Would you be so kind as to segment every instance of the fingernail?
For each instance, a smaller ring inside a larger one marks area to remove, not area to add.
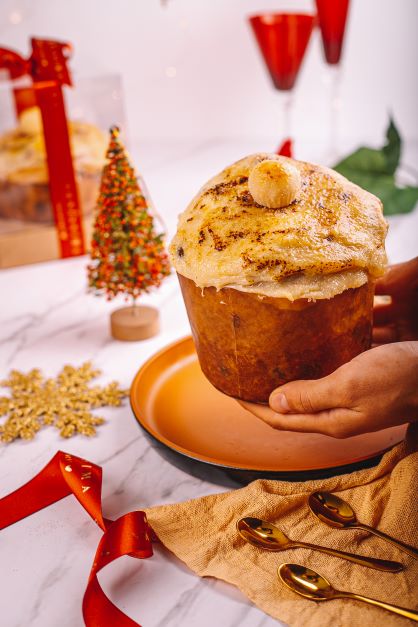
[[[274,410],[281,413],[289,412],[290,408],[286,396],[282,393],[276,393],[271,396],[270,401],[270,407]]]

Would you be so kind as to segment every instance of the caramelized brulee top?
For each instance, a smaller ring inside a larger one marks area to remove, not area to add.
[[[170,246],[170,253],[173,265],[179,273],[192,280],[200,287],[214,286],[218,289],[226,287],[294,300],[300,298],[316,299],[329,298],[347,289],[357,287],[382,275],[387,264],[384,243],[387,226],[382,214],[382,204],[378,198],[355,185],[331,169],[266,153],[249,156],[229,166],[207,183],[180,216],[177,232]]]

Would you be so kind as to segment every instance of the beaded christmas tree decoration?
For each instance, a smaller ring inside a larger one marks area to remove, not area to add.
[[[91,262],[88,267],[88,278],[89,288],[97,294],[105,294],[109,301],[121,294],[132,301],[131,305],[114,311],[111,315],[111,333],[116,339],[128,341],[147,339],[159,332],[159,314],[157,309],[147,306],[137,306],[137,300],[140,295],[161,284],[162,279],[170,273],[170,265],[163,241],[163,234],[157,234],[155,228],[149,205],[142,191],[134,170],[119,139],[119,129],[115,126],[110,129],[110,140],[106,156],[108,161],[103,170],[91,245]]]

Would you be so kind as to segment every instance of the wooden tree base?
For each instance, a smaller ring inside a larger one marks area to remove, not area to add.
[[[112,313],[110,318],[111,326],[111,334],[116,339],[124,341],[137,341],[146,339],[155,336],[159,331],[159,313],[157,309],[149,306],[128,306],[116,310]]]

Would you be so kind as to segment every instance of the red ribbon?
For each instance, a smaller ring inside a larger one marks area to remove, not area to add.
[[[48,506],[72,493],[96,523],[104,532],[98,546],[83,599],[83,615],[86,627],[138,627],[140,626],[117,608],[104,593],[97,579],[97,573],[107,565],[121,556],[128,555],[138,558],[147,558],[153,555],[151,539],[152,530],[147,521],[145,513],[141,511],[130,512],[113,521],[103,517],[101,503],[102,470],[99,466],[59,450],[41,472],[20,488],[0,500],[0,530]]]
[[[27,108],[37,104],[41,110],[47,159],[51,200],[60,245],[61,257],[70,257],[85,254],[85,248],[82,218],[72,160],[65,107],[62,90],[62,85],[71,85],[71,79],[67,65],[67,59],[71,51],[70,44],[47,40],[31,39],[32,55],[26,60],[16,52],[6,49],[0,48],[0,68],[8,70],[11,80],[27,75],[32,78],[34,88],[15,88],[14,92],[16,112],[18,116]]]

